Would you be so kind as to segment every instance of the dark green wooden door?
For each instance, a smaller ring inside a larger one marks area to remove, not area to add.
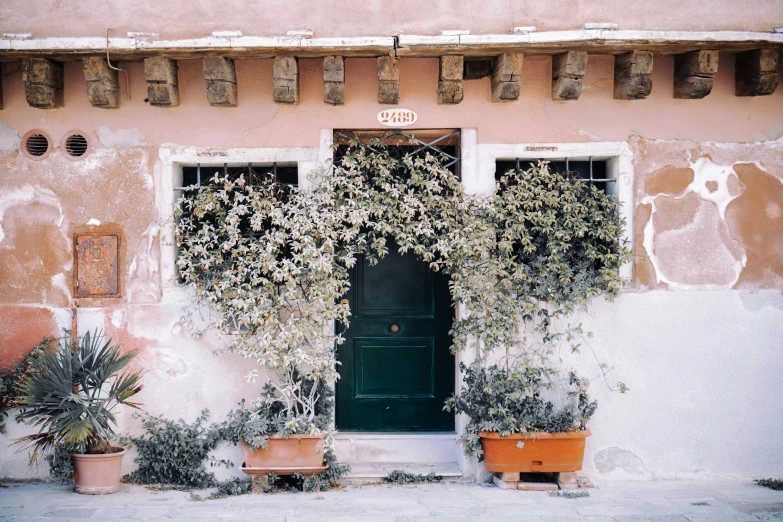
[[[453,311],[446,277],[433,271],[413,254],[399,255],[396,245],[391,245],[387,256],[372,267],[361,258],[352,272],[351,289],[347,296],[352,312],[350,327],[345,334],[345,341],[338,349],[340,379],[337,384],[336,426],[339,430],[356,431],[450,431],[454,429],[454,415],[443,411],[444,400],[453,393],[455,368],[449,333]]]

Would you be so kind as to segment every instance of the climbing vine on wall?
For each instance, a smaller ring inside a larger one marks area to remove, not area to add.
[[[349,271],[362,255],[372,265],[387,254],[390,244],[397,244],[402,253],[419,257],[434,270],[448,273],[453,301],[463,303],[466,313],[458,314],[452,329],[453,350],[475,348],[485,354],[500,347],[514,354],[514,364],[550,368],[552,345],[570,334],[555,324],[597,295],[614,296],[622,285],[618,268],[631,257],[624,243],[617,202],[594,188],[554,172],[544,162],[524,172],[505,174],[492,196],[469,195],[436,152],[422,151],[397,157],[379,142],[362,143],[355,137],[333,169],[313,175],[313,188],[303,189],[283,185],[270,177],[252,185],[242,176],[230,179],[216,175],[207,186],[188,188],[180,199],[177,216],[180,278],[195,289],[198,302],[217,312],[208,325],[228,337],[227,349],[259,363],[247,377],[251,382],[261,374],[274,385],[279,400],[286,406],[287,433],[320,433],[314,422],[319,386],[301,386],[301,379],[333,381],[338,378],[334,346],[344,340],[328,326],[334,321],[348,328],[351,310],[339,301],[349,287]]]

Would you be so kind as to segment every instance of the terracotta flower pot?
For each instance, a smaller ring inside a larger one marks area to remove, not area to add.
[[[551,434],[547,433],[514,434],[502,438],[498,432],[480,432],[484,453],[484,461],[487,471],[494,472],[574,472],[582,469],[586,437],[592,435],[589,430]]]
[[[268,448],[264,449],[253,450],[250,445],[243,441],[243,448],[245,459],[245,467],[250,468],[278,469],[315,468],[323,466],[324,452],[324,438],[320,436],[293,435],[288,439],[276,436],[270,438]]]
[[[75,470],[75,491],[82,494],[109,494],[118,491],[121,475],[122,459],[126,452],[124,448],[111,446],[112,453],[102,454],[73,454]]]

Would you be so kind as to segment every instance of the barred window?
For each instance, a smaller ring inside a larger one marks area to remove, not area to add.
[[[588,158],[588,160],[564,158],[562,159],[547,159],[550,170],[562,174],[570,173],[570,175],[586,184],[594,186],[606,194],[615,194],[614,184],[617,180],[608,176],[607,160]],[[515,159],[500,159],[496,160],[495,181],[499,182],[503,175],[512,170],[519,172],[525,171],[540,160],[527,158],[517,158]]]
[[[274,163],[268,164],[250,164],[244,166],[224,164],[222,167],[213,165],[207,166],[199,164],[195,166],[186,166],[182,167],[182,188],[192,186],[208,186],[215,175],[235,179],[243,175],[250,186],[272,178],[285,185],[298,186],[298,165],[289,163],[283,164]]]

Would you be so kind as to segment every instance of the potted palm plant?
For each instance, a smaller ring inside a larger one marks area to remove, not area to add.
[[[120,373],[138,353],[138,349],[123,351],[98,331],[73,340],[70,335],[64,336],[57,345],[44,352],[35,363],[35,369],[20,383],[18,405],[20,409],[15,420],[38,428],[38,432],[18,439],[14,443],[30,450],[30,465],[34,464],[46,456],[62,452],[63,448],[71,448],[75,472],[75,491],[85,494],[104,494],[116,492],[119,488],[122,459],[126,450],[111,444],[116,424],[115,409],[120,405],[137,408],[138,404],[129,400],[142,389],[140,371],[127,371]]]

